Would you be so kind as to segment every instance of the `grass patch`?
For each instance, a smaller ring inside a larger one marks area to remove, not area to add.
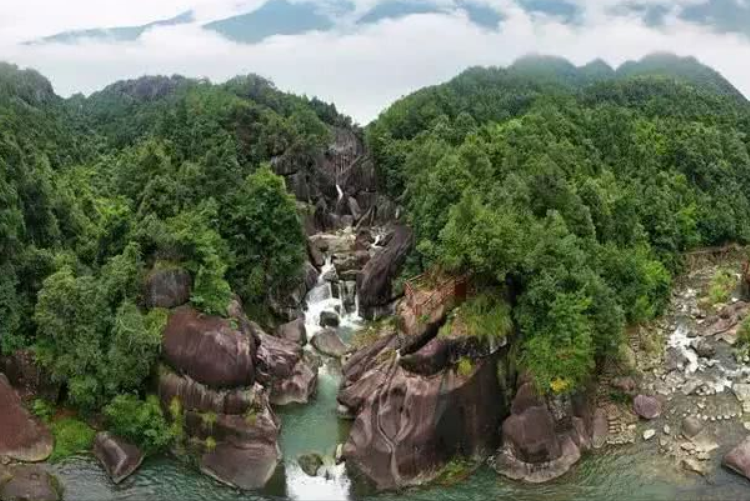
[[[725,303],[730,299],[731,295],[737,284],[737,278],[731,270],[723,268],[717,271],[712,278],[709,285],[707,296],[709,303],[713,306],[718,304]]]
[[[75,455],[81,453],[89,452],[92,447],[96,433],[96,431],[83,421],[70,417],[66,417],[52,423],[50,427],[55,439],[55,444],[53,453],[50,459],[53,461],[58,461]]]

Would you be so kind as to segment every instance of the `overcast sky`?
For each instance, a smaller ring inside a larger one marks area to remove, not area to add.
[[[60,95],[95,91],[118,79],[135,77],[145,74],[181,74],[221,81],[237,74],[253,72],[272,78],[279,88],[327,99],[364,125],[393,100],[423,86],[445,81],[470,65],[507,65],[519,56],[532,52],[561,55],[580,65],[600,56],[613,66],[657,50],[695,56],[724,74],[746,95],[750,95],[750,38],[747,34],[724,32],[715,26],[687,22],[677,14],[687,5],[702,4],[704,0],[569,0],[580,7],[580,15],[573,21],[529,12],[516,3],[524,0],[480,0],[505,15],[496,31],[484,29],[470,22],[463,13],[415,15],[365,26],[343,23],[324,33],[272,37],[256,45],[240,45],[201,29],[203,22],[250,10],[261,1],[215,0],[0,0],[0,58],[24,66],[35,67],[49,78]],[[197,16],[196,23],[150,30],[135,42],[88,42],[72,45],[53,44],[28,46],[20,43],[66,30],[143,24],[176,15],[192,8]],[[667,8],[663,23],[650,27],[639,13],[623,14],[625,5],[658,4]],[[379,0],[354,0],[360,12]],[[747,0],[723,0],[741,5]]]

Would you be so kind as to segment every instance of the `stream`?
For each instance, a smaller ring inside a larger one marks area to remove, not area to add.
[[[746,434],[739,419],[721,423],[719,449],[709,463],[709,473],[706,478],[681,471],[667,455],[658,453],[658,440],[644,441],[639,438],[645,426],[639,423],[637,440],[633,444],[607,448],[587,455],[567,474],[552,482],[540,485],[527,485],[506,480],[487,467],[482,467],[466,480],[451,486],[435,485],[398,492],[376,494],[349,477],[344,465],[335,465],[333,458],[336,445],[345,441],[351,423],[338,418],[336,397],[341,377],[338,362],[325,358],[319,370],[317,394],[309,404],[288,406],[275,409],[282,422],[280,445],[284,457],[273,479],[262,492],[243,492],[221,485],[187,465],[169,457],[148,458],[137,474],[117,486],[113,485],[95,460],[89,456],[78,456],[50,466],[65,486],[65,499],[69,501],[150,501],[297,500],[301,501],[348,500],[436,500],[561,501],[565,500],[590,501],[625,499],[633,501],[722,500],[750,500],[750,482],[720,467],[720,458]],[[340,309],[342,316],[338,332],[345,343],[362,323],[356,311],[346,314],[341,299],[333,297],[330,284],[322,278],[333,266],[328,259],[315,288],[308,293],[305,320],[309,338],[319,331],[318,318],[322,311]],[[702,362],[688,353],[687,326],[677,317],[664,344],[684,350],[688,358],[687,373],[694,373]],[[299,454],[315,452],[325,457],[325,475],[314,477],[307,476],[295,462]],[[676,428],[681,417],[678,410],[689,404],[688,398],[677,392],[670,397],[671,416],[647,425],[659,429],[667,422]],[[716,371],[732,371],[721,366],[728,358],[720,352]],[[731,390],[722,394],[729,398]]]

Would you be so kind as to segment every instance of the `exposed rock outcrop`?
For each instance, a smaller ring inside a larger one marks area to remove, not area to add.
[[[62,487],[56,478],[38,465],[13,465],[8,467],[0,466],[0,500],[5,501],[59,501],[62,497]]]
[[[360,307],[365,317],[372,317],[376,308],[387,305],[392,299],[392,282],[403,264],[413,244],[413,233],[411,229],[405,226],[396,226],[388,244],[380,250],[367,262],[357,280],[357,288],[359,293]]]
[[[255,377],[253,361],[256,349],[254,337],[232,325],[229,320],[203,314],[190,307],[182,307],[172,312],[168,321],[163,338],[163,355],[167,362],[174,368],[199,382],[210,386],[219,387],[252,386]]]
[[[573,401],[566,399],[548,399],[537,395],[531,382],[526,381],[521,384],[513,401],[511,415],[502,424],[503,445],[496,455],[494,463],[495,469],[503,475],[512,479],[535,483],[545,482],[563,475],[580,459],[581,453],[591,447],[590,436],[580,409],[576,409]]]
[[[442,358],[443,366],[426,364],[430,367],[425,373],[413,372],[414,365],[402,364],[396,350],[405,350],[406,343],[396,335],[386,335],[368,347],[353,354],[342,369],[344,380],[338,399],[340,404],[356,417],[349,437],[343,448],[343,455],[348,465],[363,473],[380,489],[389,489],[422,483],[435,477],[443,466],[455,456],[482,458],[491,453],[498,444],[498,428],[503,411],[503,394],[498,381],[498,361],[502,357],[498,351],[472,362],[468,371],[457,369],[452,356]],[[416,347],[408,355],[418,355],[421,349],[433,349],[425,345]]]
[[[190,299],[192,283],[191,276],[186,270],[178,268],[167,268],[165,269],[156,269],[151,272],[146,279],[144,289],[144,297],[145,305],[150,308],[172,308],[186,304]]]
[[[304,345],[307,344],[307,336],[305,324],[303,318],[300,318],[281,325],[276,330],[276,336],[282,339],[293,342],[300,345]]]
[[[750,437],[746,438],[746,439],[731,450],[724,456],[722,464],[726,467],[750,480]]]
[[[307,403],[314,393],[317,385],[317,373],[305,362],[302,349],[300,345],[291,341],[271,336],[261,331],[259,327],[253,326],[260,341],[257,354],[258,370],[258,381],[269,389],[271,403],[275,405],[285,405],[291,403]]]
[[[18,350],[9,355],[0,357],[0,373],[4,373],[12,385],[23,399],[30,397],[42,398],[50,402],[57,402],[60,396],[61,384],[54,381],[50,373],[36,362],[35,354],[30,350]]]
[[[117,485],[135,472],[143,462],[144,456],[143,452],[136,446],[118,436],[113,435],[107,432],[101,432],[96,435],[93,452],[95,456],[102,465],[111,480]]]
[[[4,374],[0,374],[0,456],[8,457],[15,460],[27,462],[36,462],[45,460],[51,455],[53,448],[53,438],[49,430],[26,410],[20,398]]]

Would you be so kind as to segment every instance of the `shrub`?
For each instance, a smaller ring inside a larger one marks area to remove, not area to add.
[[[729,299],[736,285],[737,280],[733,273],[729,270],[725,269],[720,269],[714,275],[709,285],[708,296],[710,303],[714,305],[727,302]]]
[[[52,417],[55,413],[55,409],[53,405],[43,399],[35,399],[32,404],[32,413],[41,420],[45,422],[49,422]]]
[[[94,429],[84,422],[75,418],[69,417],[58,420],[52,423],[50,427],[55,440],[55,444],[53,453],[50,459],[53,461],[58,461],[80,453],[89,452],[93,444],[96,433]]]
[[[157,397],[152,395],[148,396],[145,401],[132,394],[126,394],[115,397],[104,409],[104,414],[107,420],[107,425],[112,432],[138,445],[146,455],[155,453],[168,447],[174,439],[174,435],[164,417]]]
[[[464,377],[468,377],[474,371],[474,366],[473,362],[470,358],[466,357],[461,357],[458,362],[457,367],[457,372],[460,376]]]

